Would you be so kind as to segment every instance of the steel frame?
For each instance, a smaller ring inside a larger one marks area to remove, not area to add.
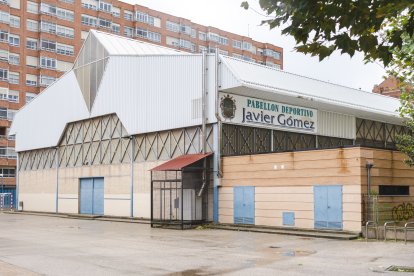
[[[102,165],[126,163],[131,163],[131,154],[133,154],[133,162],[140,162],[162,160],[170,159],[181,155],[195,153],[201,153],[203,149],[202,139],[202,128],[199,126],[142,134],[132,136],[128,134],[118,117],[114,114],[109,115],[76,122],[68,124],[59,144],[57,148],[49,148],[19,152],[19,171],[34,170],[40,170],[56,168],[55,158],[58,150],[59,154],[58,167],[73,167],[93,165]],[[205,135],[206,139],[207,151],[213,151],[213,129],[212,125],[207,125]]]

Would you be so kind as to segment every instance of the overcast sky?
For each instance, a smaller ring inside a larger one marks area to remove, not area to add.
[[[374,85],[380,83],[385,72],[384,68],[379,64],[364,64],[362,54],[356,54],[352,59],[346,55],[335,54],[321,62],[316,57],[312,57],[292,51],[295,45],[294,40],[290,37],[281,35],[279,30],[271,30],[266,26],[260,26],[260,23],[265,17],[251,10],[246,11],[240,7],[242,0],[144,0],[122,0],[134,4],[139,4],[157,10],[177,16],[186,18],[196,23],[217,27],[223,30],[250,37],[255,40],[271,43],[284,48],[284,70],[290,72],[359,89],[371,91]],[[264,14],[259,8],[257,0],[250,0],[249,3],[257,12]]]

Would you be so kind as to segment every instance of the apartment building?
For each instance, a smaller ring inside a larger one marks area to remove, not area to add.
[[[247,37],[224,31],[214,27],[199,25],[187,19],[160,12],[138,5],[132,5],[124,2],[107,0],[0,0],[0,176],[2,185],[10,190],[15,187],[16,163],[17,156],[14,150],[14,136],[7,134],[16,111],[30,101],[40,92],[70,69],[90,29],[95,29],[190,52],[207,51],[212,54],[219,48],[219,53],[276,68],[283,69],[283,49],[272,44],[259,42]]]

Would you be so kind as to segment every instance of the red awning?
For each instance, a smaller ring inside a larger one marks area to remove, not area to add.
[[[180,156],[168,161],[163,164],[151,169],[151,171],[175,171],[182,170],[182,168],[186,167],[213,154],[214,153],[207,153],[205,154],[189,154]]]

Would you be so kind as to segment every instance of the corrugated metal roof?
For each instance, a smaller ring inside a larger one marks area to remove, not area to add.
[[[182,169],[207,157],[212,155],[214,153],[207,153],[205,154],[189,154],[180,156],[168,161],[163,164],[151,169],[151,171],[175,171],[182,170]]]
[[[398,99],[393,98],[369,92],[359,90],[291,73],[261,65],[226,56],[219,56],[227,68],[221,72],[224,72],[221,90],[233,89],[238,86],[246,87],[257,90],[267,91],[271,91],[277,94],[299,98],[327,103],[338,106],[351,107],[356,109],[385,114],[388,116],[398,116],[397,110],[400,104]]]
[[[90,35],[94,35],[103,46],[107,50],[109,55],[176,55],[191,54],[186,52],[185,52],[161,46],[154,44],[152,44],[137,40],[116,35],[102,32],[95,30],[90,30]]]

